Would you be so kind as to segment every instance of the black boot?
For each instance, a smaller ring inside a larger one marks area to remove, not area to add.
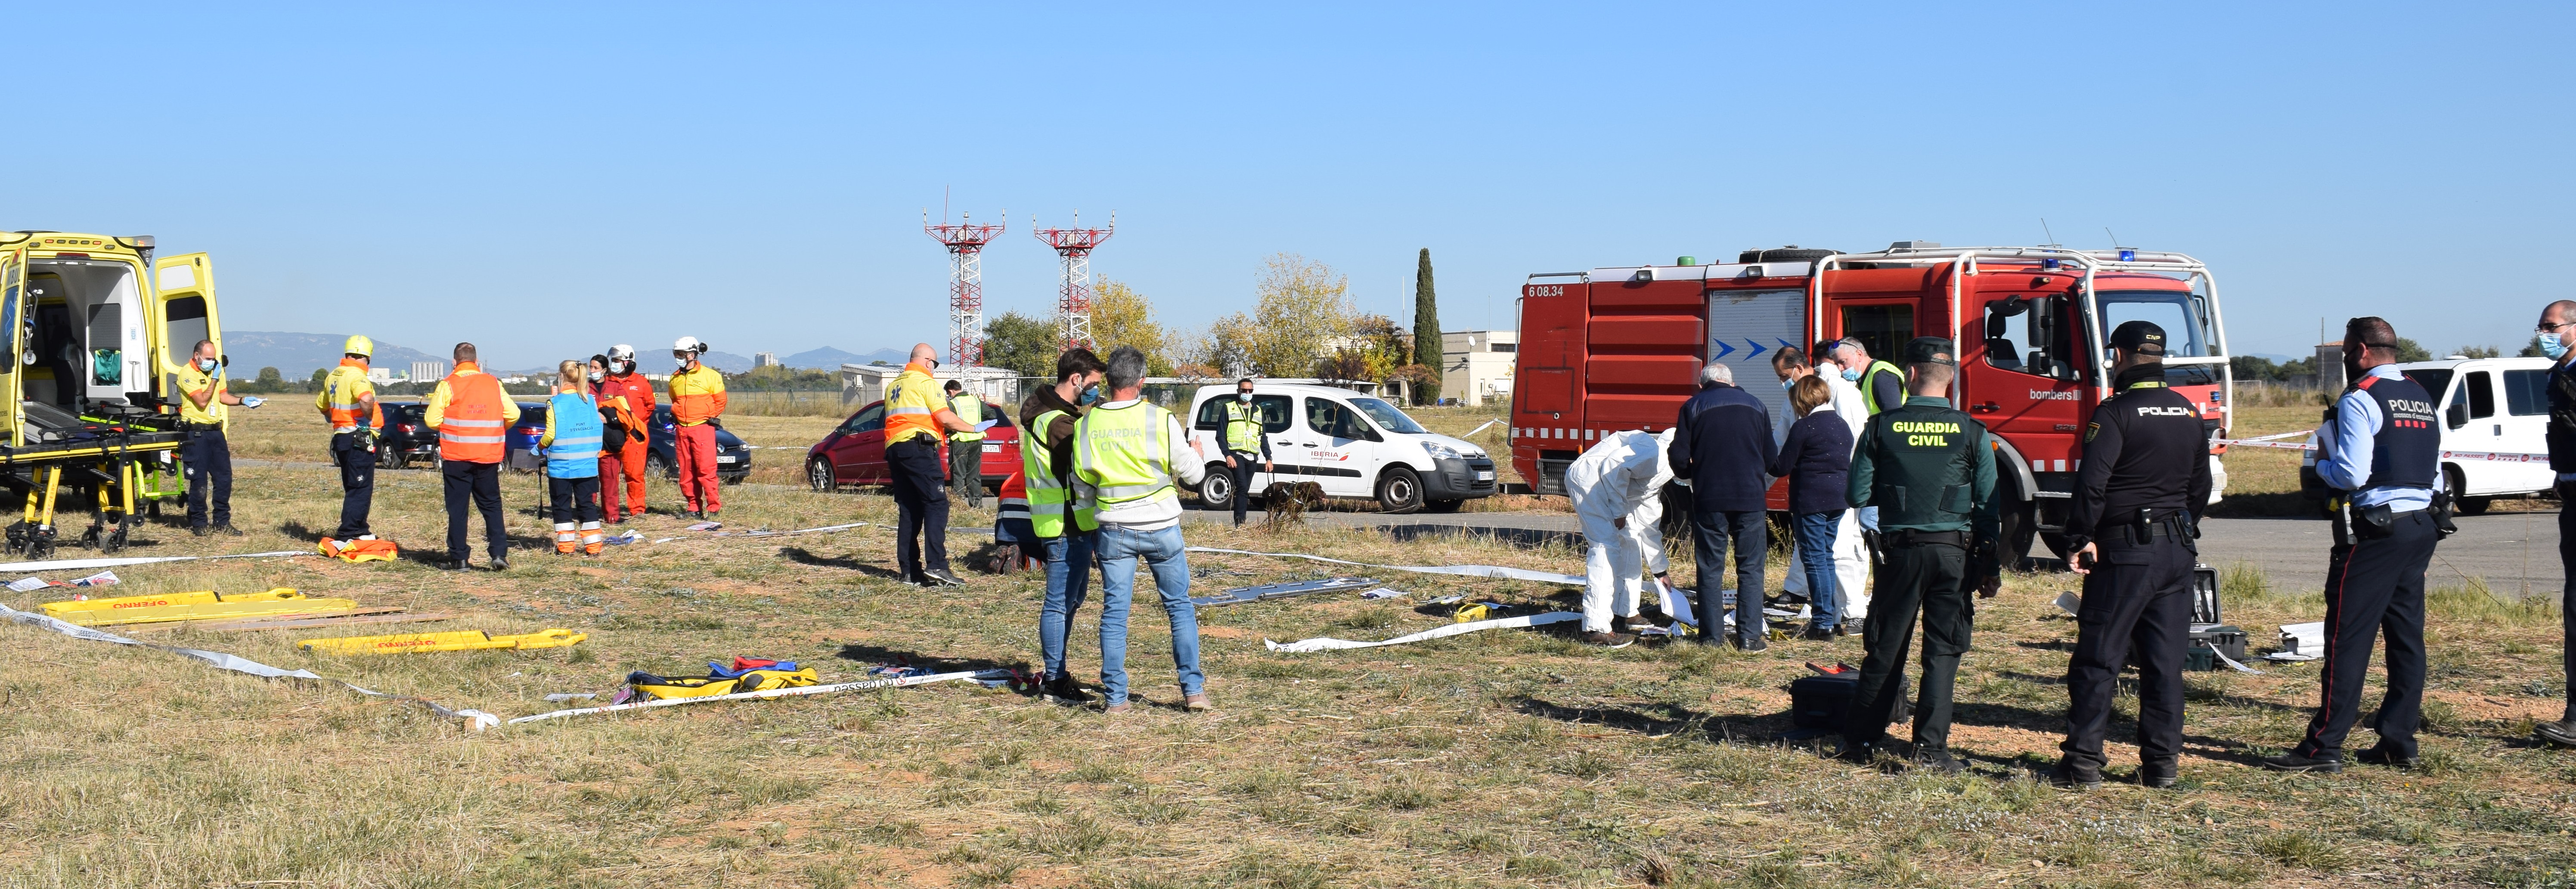
[[[1082,687],[1078,681],[1067,675],[1046,681],[1042,689],[1042,696],[1048,700],[1070,703],[1081,704],[1090,702],[1093,698]]]
[[[2080,764],[2069,757],[2062,757],[2050,772],[2049,780],[2052,785],[2064,789],[2096,789],[2104,783],[2098,767],[2088,764]]]
[[[2142,762],[2138,772],[2138,781],[2141,786],[2160,789],[2174,787],[2178,780],[2178,761],[2170,759]]]
[[[2300,755],[2294,751],[2289,753],[2264,758],[2261,763],[2264,768],[2280,772],[2320,772],[2329,774],[2340,773],[2344,762],[2339,758],[2316,758]]]

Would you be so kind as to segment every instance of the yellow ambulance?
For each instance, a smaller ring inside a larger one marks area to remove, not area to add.
[[[211,263],[204,252],[156,258],[154,238],[18,230],[0,233],[0,334],[10,348],[0,360],[0,484],[25,497],[24,520],[7,528],[10,548],[38,559],[53,547],[53,504],[66,485],[96,497],[98,512],[84,541],[108,551],[121,549],[137,503],[151,505],[180,491],[175,452],[183,436],[175,409],[180,397],[173,368],[183,365],[199,339],[221,343]]]

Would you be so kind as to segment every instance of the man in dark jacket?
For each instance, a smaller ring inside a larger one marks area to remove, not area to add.
[[[1060,354],[1056,367],[1058,383],[1032,391],[1021,406],[1023,482],[1031,495],[1032,533],[1042,541],[1047,579],[1039,625],[1044,671],[1042,693],[1047,699],[1073,703],[1088,702],[1089,696],[1065,669],[1066,643],[1070,621],[1086,599],[1095,541],[1088,504],[1068,502],[1074,458],[1076,420],[1099,398],[1097,388],[1106,366],[1091,350],[1078,347]]]
[[[1778,454],[1767,407],[1751,394],[1733,385],[1730,367],[1712,360],[1702,371],[1700,391],[1683,404],[1667,456],[1676,478],[1688,479],[1692,489],[1691,517],[1695,538],[1697,602],[1702,644],[1715,645],[1722,630],[1722,588],[1726,556],[1731,542],[1736,554],[1737,646],[1746,651],[1766,649],[1767,626],[1761,614],[1764,560],[1767,549],[1766,493],[1768,479],[1764,472]]]
[[[2576,350],[2568,347],[2576,341],[2576,301],[2560,300],[2546,306],[2537,329],[2537,343],[2553,361],[2547,391],[2549,414],[2546,438],[2551,470],[2556,474],[2556,485],[2562,504],[2576,504]],[[2576,747],[2576,505],[2562,508],[2558,518],[2559,552],[2569,579],[2562,588],[2563,656],[2568,701],[2559,721],[2538,724],[2535,735],[2554,744]]]

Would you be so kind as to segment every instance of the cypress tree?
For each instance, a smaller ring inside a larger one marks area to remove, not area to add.
[[[1436,400],[1441,390],[1443,342],[1437,313],[1433,271],[1428,249],[1422,248],[1418,256],[1414,334],[1415,363],[1428,367],[1430,379],[1423,389],[1428,390],[1417,395],[1417,403]]]

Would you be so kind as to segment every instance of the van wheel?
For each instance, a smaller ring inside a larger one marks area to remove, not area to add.
[[[2453,501],[2455,513],[2462,515],[2479,515],[2487,512],[2493,497],[2470,497],[2455,494]],[[2446,465],[2443,469],[2449,491],[2456,492],[2466,491],[2464,471],[2455,465]]]
[[[1426,501],[1425,508],[1427,512],[1444,514],[1457,512],[1461,509],[1465,501],[1464,499],[1435,499]]]
[[[1383,512],[1390,514],[1406,514],[1418,511],[1424,506],[1424,493],[1418,474],[1409,467],[1397,466],[1387,471],[1378,481],[1377,496]]]
[[[1213,511],[1231,510],[1236,493],[1231,471],[1221,463],[1210,464],[1198,490],[1202,509]]]
[[[834,493],[837,488],[832,469],[828,461],[820,458],[808,461],[808,479],[811,490],[820,493]]]

